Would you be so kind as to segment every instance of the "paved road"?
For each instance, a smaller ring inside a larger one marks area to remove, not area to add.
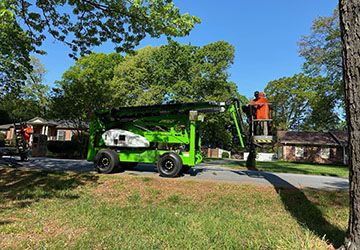
[[[208,181],[213,181],[225,183],[244,184],[263,186],[285,187],[306,188],[321,190],[333,190],[348,191],[349,185],[348,178],[336,177],[317,176],[293,174],[281,173],[274,173],[258,171],[243,170],[239,170],[221,167],[221,164],[224,164],[224,160],[219,161],[214,161],[197,165],[196,167],[191,169],[180,178],[185,180]],[[89,172],[93,171],[93,163],[82,160],[48,159],[44,158],[33,158],[28,162],[14,162],[15,167],[23,167],[33,169],[60,170],[65,170],[81,172]],[[140,164],[132,170],[116,173],[116,175],[151,176],[158,177],[159,175],[154,164]],[[0,161],[0,166],[9,163],[7,159]]]

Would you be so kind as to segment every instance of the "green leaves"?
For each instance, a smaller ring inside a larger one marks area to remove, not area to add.
[[[324,76],[328,78],[328,83],[325,89],[322,90],[323,95],[327,96],[327,99],[332,101],[330,105],[340,110],[344,109],[344,94],[342,76],[342,46],[339,22],[339,16],[338,11],[336,8],[330,17],[324,16],[320,16],[314,19],[310,35],[304,37],[298,42],[300,55],[306,60],[303,66],[304,72],[314,77],[319,76]]]
[[[338,12],[336,8],[331,17],[321,16],[314,19],[310,35],[304,37],[298,42],[300,55],[306,60],[303,66],[304,73],[294,75],[293,77],[286,77],[269,82],[265,90],[270,100],[277,103],[279,129],[292,130],[319,131],[323,130],[338,129],[340,125],[340,118],[344,101],[344,94],[342,80],[342,60],[341,55],[342,47],[340,33]]]
[[[13,12],[8,9],[7,10],[2,2],[0,5],[0,81],[2,84],[0,87],[0,97],[13,88],[23,84],[26,78],[26,74],[30,72],[32,68],[30,64],[30,60],[29,55],[34,49],[29,38],[16,21]]]
[[[208,101],[225,101],[229,98],[237,95],[235,83],[228,81],[229,74],[227,70],[233,62],[234,54],[234,49],[232,45],[222,41],[207,45],[201,48],[189,45],[182,45],[170,40],[168,44],[156,48],[149,46],[138,50],[133,54],[129,54],[124,58],[115,53],[107,55],[100,53],[93,53],[88,56],[81,57],[70,69],[63,74],[62,80],[58,82],[58,88],[54,90],[53,115],[59,118],[84,121],[89,121],[94,110],[106,109],[117,107],[187,102]],[[231,145],[232,137],[230,130],[224,128],[226,124],[229,125],[229,119],[226,115],[216,116],[209,117],[203,139],[209,141],[214,145]]]
[[[341,53],[342,47],[341,42],[338,11],[336,8],[330,17],[320,16],[314,19],[311,29],[311,34],[307,36],[303,36],[299,43],[298,41],[300,55],[304,57],[306,61],[303,67],[306,73],[314,75],[324,74],[333,81],[338,81],[342,79],[342,62]]]
[[[105,42],[110,41],[116,44],[116,52],[128,52],[134,49],[145,36],[158,37],[162,35],[178,37],[187,35],[196,23],[200,23],[200,18],[181,13],[170,0],[146,0],[142,1],[106,0],[43,0],[39,1],[13,0],[1,0],[0,5],[0,81],[5,84],[0,89],[0,96],[12,88],[22,85],[26,78],[25,74],[31,72],[30,60],[29,56],[31,52],[42,53],[46,52],[35,49],[42,45],[48,33],[57,40],[66,43],[72,50],[70,57],[76,58],[80,55],[90,54],[92,47],[100,45]]]
[[[7,121],[2,121],[6,123],[17,122],[20,120],[25,121],[38,116],[44,117],[48,110],[49,98],[49,92],[50,88],[46,85],[43,85],[42,82],[46,71],[43,66],[37,58],[31,56],[31,60],[30,63],[33,69],[30,73],[26,74],[26,80],[24,85],[18,88],[14,88],[9,91],[1,98],[0,107],[0,112],[2,111],[7,113],[8,117]]]
[[[196,23],[200,23],[200,19],[194,16],[187,14],[180,14],[180,10],[169,0],[147,0],[141,1],[135,0],[131,1],[115,0],[111,1],[103,0],[98,1],[90,0],[59,0],[55,1],[45,0],[34,3],[27,1],[5,0],[6,6],[15,5],[15,13],[17,17],[22,19],[25,24],[26,31],[34,45],[40,46],[45,38],[44,33],[46,31],[57,40],[64,42],[72,49],[71,57],[77,57],[79,50],[81,55],[89,54],[91,47],[99,45],[106,41],[110,41],[116,44],[115,48],[117,52],[128,52],[138,45],[141,40],[147,35],[154,37],[159,37],[163,34],[167,36],[178,37],[188,35]],[[67,10],[73,10],[68,13]]]
[[[54,95],[52,105],[52,115],[57,118],[75,121],[89,121],[94,111],[111,107],[114,93],[110,91],[108,83],[114,76],[114,67],[124,59],[120,54],[114,53],[107,55],[103,53],[93,53],[85,57],[80,57],[76,64],[63,74],[62,80],[57,82],[58,88],[53,89]]]
[[[122,106],[131,105],[138,105],[181,102],[210,101],[223,101],[233,96],[236,92],[236,86],[233,82],[228,82],[228,74],[227,70],[230,66],[234,57],[234,51],[233,46],[225,42],[218,42],[207,45],[201,48],[189,45],[181,45],[171,40],[168,45],[160,46],[159,48],[147,47],[141,49],[134,55],[128,55],[115,69],[114,78],[110,83],[111,90],[114,94],[114,102]]]
[[[265,89],[269,102],[275,103],[277,114],[278,130],[310,130],[314,131],[333,129],[337,128],[339,121],[339,119],[335,111],[334,101],[327,95],[331,84],[328,79],[320,76],[314,78],[301,73],[290,77],[285,77],[269,82]]]

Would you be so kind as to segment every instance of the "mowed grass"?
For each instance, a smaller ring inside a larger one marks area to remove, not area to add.
[[[319,175],[326,176],[349,177],[349,167],[345,165],[337,165],[315,164],[306,163],[290,162],[283,161],[265,162],[261,162],[257,161],[255,169],[249,169],[254,170],[272,172],[290,173],[299,174]],[[228,167],[238,169],[248,169],[245,161],[237,161],[230,164],[223,165],[224,167]]]
[[[175,179],[124,176],[120,174],[112,175],[82,174],[66,172],[55,172],[20,170],[0,168],[0,249],[252,249],[333,249],[341,244],[344,238],[348,217],[348,194],[339,192],[304,191],[295,189],[278,189],[251,186],[188,181]]]

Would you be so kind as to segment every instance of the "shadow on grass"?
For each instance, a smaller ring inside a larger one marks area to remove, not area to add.
[[[32,171],[16,169],[0,168],[0,195],[1,193],[0,205],[7,204],[3,209],[16,208],[22,208],[30,205],[42,199],[56,198],[71,199],[79,198],[76,192],[71,192],[76,188],[87,183],[96,183],[98,179],[98,176],[87,173],[74,173],[59,171]]]
[[[302,226],[307,228],[316,234],[321,238],[323,238],[333,245],[336,248],[340,247],[344,240],[345,236],[345,231],[342,230],[328,222],[324,217],[320,209],[312,202],[307,198],[304,192],[294,186],[276,175],[269,173],[263,176],[267,181],[273,185],[276,191],[279,195],[285,207],[290,213],[295,220]],[[248,170],[253,170],[257,171],[256,167]]]

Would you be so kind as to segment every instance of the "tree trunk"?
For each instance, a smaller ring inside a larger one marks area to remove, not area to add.
[[[349,165],[350,171],[349,175],[350,187],[350,208],[348,230],[344,245],[341,249],[351,250],[356,249],[360,249],[360,0],[339,0],[339,6],[341,33],[343,44],[343,76],[345,89],[346,109],[349,138]]]

